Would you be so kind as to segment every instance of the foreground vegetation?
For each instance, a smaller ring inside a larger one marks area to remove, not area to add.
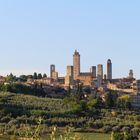
[[[94,133],[81,133],[76,135],[79,137],[81,137],[86,140],[110,140],[110,134],[106,134]],[[9,140],[9,137],[5,136],[1,136],[3,137],[0,137],[0,140]],[[41,137],[41,140],[47,140],[46,136],[45,135],[42,139]]]
[[[138,140],[140,131],[140,111],[137,109],[131,109],[128,96],[121,97],[120,99],[114,95],[112,95],[116,93],[111,93],[106,96],[106,102],[103,103],[100,97],[97,95],[93,97],[93,95],[88,95],[88,97],[84,98],[84,95],[79,92],[77,94],[68,96],[63,99],[48,98],[40,97],[29,95],[17,94],[13,93],[1,92],[0,95],[0,135],[13,135],[17,137],[21,137],[36,138],[40,139],[40,137],[44,135],[47,136],[51,133],[54,126],[57,126],[59,131],[57,132],[56,137],[60,136],[65,138],[65,136],[69,137],[65,132],[66,128],[72,128],[72,135],[78,132],[97,132],[102,134],[105,133],[109,133],[110,137],[114,140],[123,140],[125,136],[127,140]],[[119,101],[120,108],[117,104],[118,100]],[[80,135],[78,140],[82,140]],[[41,117],[41,122],[38,122],[40,119]],[[78,136],[74,136],[74,138]]]

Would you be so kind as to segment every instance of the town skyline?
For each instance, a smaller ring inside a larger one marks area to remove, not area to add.
[[[79,72],[78,76],[81,73],[87,73],[91,72],[91,68],[94,67],[95,67],[95,72],[96,70],[95,75],[96,75],[95,78],[98,74],[98,70],[101,69],[102,69],[102,77],[107,76],[108,78],[108,73],[109,73],[109,74],[111,78],[111,79],[116,78],[124,78],[129,76],[129,74],[130,70],[132,70],[133,73],[133,69],[130,69],[129,69],[127,75],[128,73],[128,75],[121,77],[113,77],[113,71],[112,60],[110,58],[106,60],[106,61],[105,65],[104,63],[97,63],[96,65],[92,64],[90,65],[86,71],[83,71],[81,63],[81,58],[82,58],[80,53],[76,48],[73,55],[74,58],[74,54],[77,53],[78,53],[79,57],[80,55],[79,62]],[[73,66],[74,64],[74,59],[73,62],[71,64],[67,64],[64,71],[65,71],[64,73],[60,73],[57,68],[57,64],[53,64],[55,63],[49,65],[49,67],[46,72],[45,70],[44,72],[39,70],[38,71],[36,70],[33,71],[33,70],[29,72],[28,70],[23,70],[22,72],[22,69],[19,73],[19,71],[14,72],[16,71],[10,71],[9,73],[5,71],[5,74],[1,76],[6,76],[12,73],[12,74],[17,76],[24,75],[31,75],[36,72],[36,73],[47,74],[48,77],[52,77],[50,73],[51,68],[50,67],[51,66],[53,66],[54,72],[56,71],[58,73],[58,77],[62,77],[61,76],[65,77],[67,74],[67,67],[69,66]],[[112,73],[108,72],[108,62],[108,60],[110,64],[111,62],[111,72]],[[97,67],[99,66],[100,64],[102,68]]]

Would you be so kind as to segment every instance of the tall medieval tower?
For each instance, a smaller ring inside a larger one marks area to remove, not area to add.
[[[73,72],[74,80],[77,80],[77,76],[81,75],[80,74],[80,56],[79,51],[78,53],[76,49],[73,56]]]
[[[107,64],[107,78],[108,80],[112,80],[112,63],[110,59],[108,59]]]

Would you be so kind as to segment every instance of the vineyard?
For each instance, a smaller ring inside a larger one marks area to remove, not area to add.
[[[52,130],[54,126],[57,126],[59,131],[63,133],[67,128],[72,128],[72,132],[89,132],[105,133],[103,134],[107,133],[116,132],[128,131],[131,134],[139,134],[140,130],[140,114],[139,110],[118,109],[112,109],[102,108],[98,107],[95,99],[83,100],[76,101],[74,97],[70,97],[63,99],[58,99],[42,97],[38,97],[30,95],[18,94],[1,92],[0,95],[0,135],[6,135],[24,136],[31,137],[34,135],[40,136],[41,135],[48,135]],[[38,132],[36,135],[36,128]],[[40,123],[37,122],[41,119]]]

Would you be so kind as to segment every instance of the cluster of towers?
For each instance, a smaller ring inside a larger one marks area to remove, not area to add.
[[[50,68],[50,80],[53,82],[62,83],[60,84],[65,84],[65,86],[73,85],[78,81],[82,82],[85,85],[91,85],[95,83],[99,87],[106,81],[112,81],[112,63],[110,59],[107,60],[107,71],[104,75],[103,66],[102,64],[98,64],[97,66],[91,66],[89,72],[81,72],[80,55],[80,54],[76,49],[73,55],[73,65],[68,65],[67,68],[66,76],[64,77],[58,77],[58,73],[55,69],[55,65],[51,65]],[[128,80],[129,79],[133,79],[133,72],[132,68],[129,72]]]
[[[107,64],[107,75],[103,75],[103,66],[102,64],[98,64],[98,66],[93,66],[90,68],[90,72],[86,72],[82,73],[80,69],[80,55],[78,51],[76,49],[73,56],[73,66],[67,66],[67,74],[65,78],[65,84],[67,85],[72,83],[77,80],[79,80],[88,85],[89,84],[94,80],[97,79],[98,86],[100,86],[102,84],[103,80],[104,79],[108,80],[112,80],[112,63],[110,59],[108,59]]]

